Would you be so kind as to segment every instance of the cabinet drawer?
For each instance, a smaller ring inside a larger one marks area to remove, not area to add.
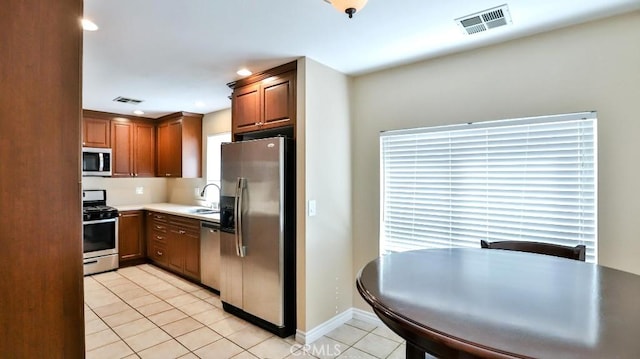
[[[200,232],[200,221],[194,219],[183,217],[173,216],[169,216],[169,223],[173,229],[184,231]]]
[[[156,222],[160,222],[167,223],[168,221],[169,215],[161,213],[155,212],[150,212],[150,217],[152,221]]]
[[[151,260],[161,263],[166,264],[167,262],[167,255],[166,246],[162,243],[157,242],[159,241],[153,241],[151,246],[149,249],[148,254]]]
[[[150,228],[153,232],[164,233],[166,234],[168,229],[168,225],[169,224],[160,222],[152,221],[151,224]]]
[[[166,231],[153,230],[149,235],[150,235],[150,240],[158,243],[163,244],[167,242],[168,235]]]

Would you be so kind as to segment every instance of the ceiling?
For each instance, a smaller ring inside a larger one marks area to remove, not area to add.
[[[487,45],[640,8],[640,0],[512,0],[507,2],[513,24],[472,35],[465,35],[454,19],[504,4],[504,0],[457,0],[441,1],[409,0],[372,0],[351,19],[321,0],[84,0],[84,14],[99,26],[98,32],[84,32],[83,65],[83,108],[130,115],[134,109],[145,111],[145,117],[156,118],[179,110],[204,114],[230,107],[230,90],[225,84],[240,78],[235,72],[242,67],[258,72],[305,56],[346,74],[357,75],[415,61]],[[114,102],[118,96],[144,100],[138,105]]]

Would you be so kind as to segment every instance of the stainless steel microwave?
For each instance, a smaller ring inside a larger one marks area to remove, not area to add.
[[[109,148],[98,148],[82,147],[82,176],[98,176],[107,177],[112,175],[112,150]]]

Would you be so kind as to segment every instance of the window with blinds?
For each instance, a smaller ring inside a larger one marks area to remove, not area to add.
[[[518,240],[537,241],[567,245],[585,244],[587,248],[587,261],[596,262],[596,113],[590,112],[572,114],[385,132],[381,133],[381,212],[380,254],[425,248],[462,247],[479,247],[480,240]]]

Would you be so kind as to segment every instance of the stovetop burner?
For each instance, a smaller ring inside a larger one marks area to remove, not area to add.
[[[115,218],[118,216],[118,212],[116,208],[106,205],[106,190],[85,190],[83,193],[83,221],[89,221]]]

